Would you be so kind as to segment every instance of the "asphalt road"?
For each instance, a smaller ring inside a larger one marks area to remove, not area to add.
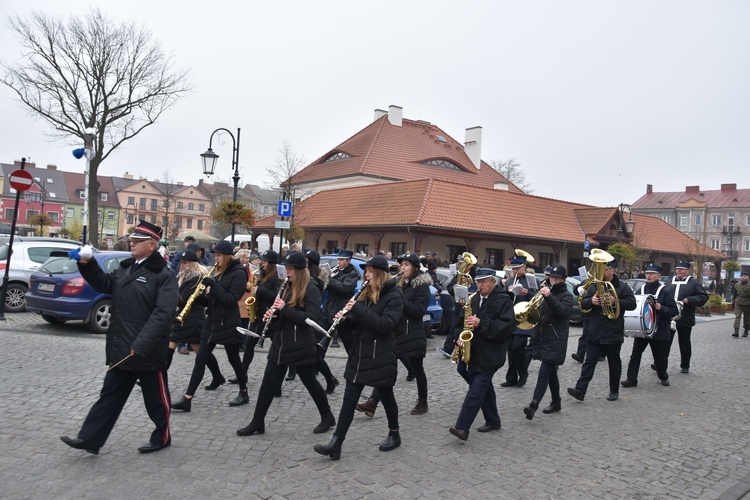
[[[396,388],[403,446],[387,454],[377,450],[388,431],[382,407],[372,419],[356,414],[339,462],[316,454],[312,445],[327,442],[331,434],[313,435],[312,430],[319,420],[315,406],[298,380],[285,384],[282,396],[271,405],[264,435],[241,438],[234,431],[249,422],[266,357],[258,353],[250,370],[251,404],[233,409],[226,404],[236,395],[236,386],[225,386],[214,392],[197,391],[192,412],[172,414],[173,447],[143,456],[136,449],[147,441],[152,428],[137,387],[107,443],[98,457],[66,447],[58,436],[75,435],[100,389],[104,372],[104,337],[91,334],[80,324],[49,325],[30,313],[10,314],[0,327],[4,355],[0,359],[2,419],[0,434],[0,497],[9,498],[139,498],[152,497],[217,498],[603,498],[740,498],[750,490],[750,454],[747,415],[750,404],[750,338],[732,339],[730,317],[699,323],[693,331],[694,357],[689,375],[679,374],[679,354],[676,344],[670,359],[671,387],[663,387],[648,366],[652,361],[650,351],[645,352],[637,389],[621,389],[619,401],[607,402],[607,367],[600,363],[584,402],[577,402],[564,392],[579,377],[581,365],[570,359],[560,369],[563,411],[526,420],[521,409],[530,401],[539,363],[532,363],[529,383],[523,388],[500,389],[505,367],[494,377],[503,429],[486,434],[475,433],[480,417],[465,444],[449,434],[467,389],[452,363],[434,353],[437,339],[429,341],[426,365],[430,389],[429,412],[419,417],[408,414],[416,400],[416,384],[405,380],[403,370]],[[176,355],[169,377],[173,398],[179,397],[187,384],[194,356]],[[337,416],[343,392],[343,353],[333,353],[328,360],[342,383],[329,400]],[[226,377],[232,374],[222,349],[216,353]],[[568,351],[572,353],[581,330],[573,326]],[[627,339],[621,354],[626,365],[633,342]]]

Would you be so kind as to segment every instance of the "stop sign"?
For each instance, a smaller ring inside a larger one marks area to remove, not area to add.
[[[15,190],[20,191],[24,191],[30,188],[33,182],[32,175],[28,171],[22,170],[15,170],[9,177],[9,183]]]

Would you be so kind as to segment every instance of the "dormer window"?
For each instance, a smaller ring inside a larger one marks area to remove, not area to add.
[[[451,161],[446,159],[435,159],[431,160],[421,163],[424,165],[445,168],[460,171],[465,171],[457,165]]]
[[[351,158],[351,156],[343,152],[336,152],[331,154],[327,157],[320,163],[326,163],[343,160]]]

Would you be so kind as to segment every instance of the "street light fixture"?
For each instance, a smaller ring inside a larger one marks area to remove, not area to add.
[[[619,242],[623,233],[632,236],[633,230],[634,230],[635,222],[632,218],[632,209],[631,205],[622,203],[618,206],[620,214],[620,224],[618,230],[618,240]],[[628,220],[624,220],[624,217],[627,212]]]
[[[236,141],[233,134],[227,128],[218,128],[210,135],[208,150],[200,155],[202,159],[203,167],[203,173],[208,177],[214,174],[219,155],[214,152],[211,146],[214,135],[218,132],[226,132],[232,139],[233,146],[232,155],[232,166],[234,169],[234,176],[232,177],[234,185],[233,196],[233,202],[237,202],[238,190],[238,185],[240,178],[238,170],[239,160],[240,134],[240,128],[237,129],[237,134]],[[235,238],[236,223],[233,222],[231,232],[231,242],[234,246]],[[224,143],[219,135],[218,143],[223,145]]]

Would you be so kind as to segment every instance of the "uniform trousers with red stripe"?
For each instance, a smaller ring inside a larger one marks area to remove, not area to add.
[[[99,398],[89,412],[78,435],[79,438],[95,446],[102,447],[105,443],[117,421],[121,412],[129,397],[137,380],[141,381],[141,388],[146,409],[149,416],[156,426],[150,438],[150,443],[164,445],[172,443],[169,424],[171,399],[169,391],[166,371],[129,371],[116,368],[107,372]]]

